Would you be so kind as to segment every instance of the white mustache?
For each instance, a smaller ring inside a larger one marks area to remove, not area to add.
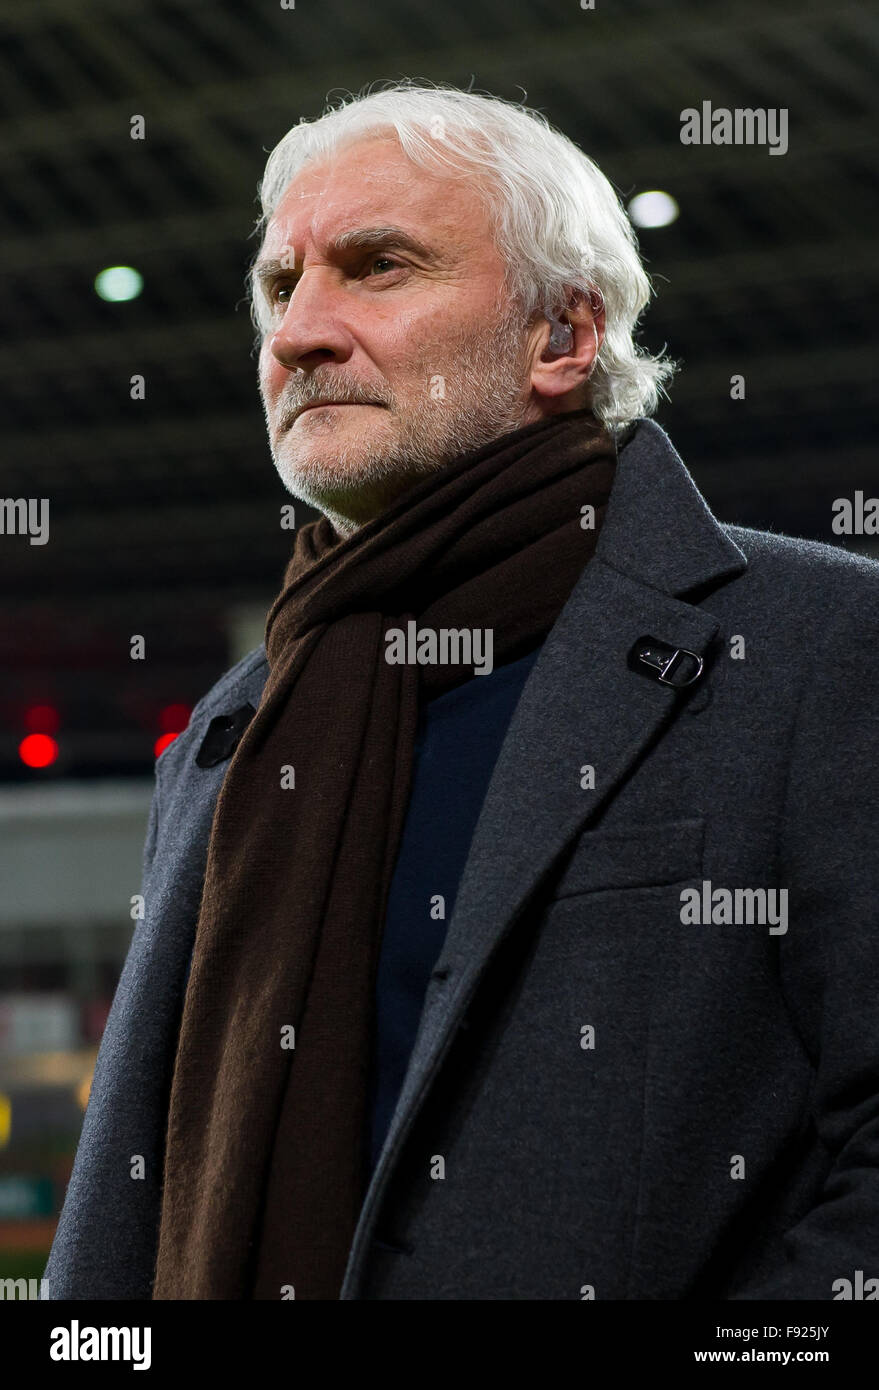
[[[352,391],[350,387],[333,388],[330,384],[321,387],[304,391],[295,398],[286,400],[281,408],[279,428],[286,429],[292,424],[304,408],[319,401],[334,404],[391,405],[390,402],[366,394],[360,390]]]

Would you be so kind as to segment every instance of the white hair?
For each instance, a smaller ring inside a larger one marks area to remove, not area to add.
[[[653,412],[676,365],[661,354],[651,355],[633,342],[633,329],[652,292],[640,260],[634,231],[613,188],[596,164],[539,112],[508,100],[440,85],[419,85],[405,78],[327,109],[321,117],[292,127],[269,155],[259,189],[262,211],[256,230],[261,236],[288,186],[307,160],[327,158],[347,142],[383,132],[395,132],[406,155],[423,168],[456,172],[466,177],[485,205],[506,270],[506,292],[521,306],[525,323],[537,314],[561,314],[577,292],[605,305],[605,334],[589,384],[588,405],[607,427],[619,427]],[[267,309],[255,289],[251,273],[250,294],[254,323],[260,337],[268,330]]]

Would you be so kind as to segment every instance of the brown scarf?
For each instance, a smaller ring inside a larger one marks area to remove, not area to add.
[[[423,480],[355,535],[341,542],[325,517],[300,529],[282,587],[267,620],[268,679],[258,708],[226,771],[214,817],[170,1100],[154,1299],[337,1299],[366,1187],[366,1100],[372,1036],[373,991],[385,906],[408,799],[419,702],[474,676],[473,666],[392,664],[386,659],[388,629],[493,629],[494,665],[517,659],[547,635],[594,549],[614,475],[614,440],[585,409],[530,424],[462,457]],[[586,504],[595,507],[595,527],[581,525]]]

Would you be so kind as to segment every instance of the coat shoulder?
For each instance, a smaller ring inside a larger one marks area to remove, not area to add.
[[[857,635],[862,642],[867,631],[879,632],[879,561],[835,544],[727,524],[723,528],[745,554],[749,565],[743,577],[748,587],[765,592],[777,614],[802,622],[807,627],[816,622],[825,632],[832,628],[842,635]]]
[[[174,776],[186,763],[193,744],[200,745],[211,719],[218,713],[230,713],[249,702],[256,710],[259,703],[269,670],[265,648],[262,644],[249,652],[223,675],[218,680],[194,706],[187,728],[163,751],[156,763],[157,774]]]
[[[723,522],[724,531],[750,556],[770,559],[783,564],[796,566],[802,570],[833,571],[850,575],[879,576],[879,561],[843,546],[813,539],[792,536],[779,532],[751,528]]]
[[[264,643],[249,652],[223,675],[197,703],[193,709],[191,719],[235,707],[234,702],[256,704],[260,698],[268,673],[268,663]]]

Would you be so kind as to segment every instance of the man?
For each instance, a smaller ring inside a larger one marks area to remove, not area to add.
[[[879,1275],[879,866],[875,849],[877,565],[829,547],[719,524],[663,432],[648,417],[671,367],[634,347],[632,333],[649,291],[623,211],[599,170],[538,115],[492,98],[402,83],[294,127],[270,157],[262,187],[265,232],[252,275],[261,389],[274,461],[288,488],[323,514],[301,529],[261,646],[221,679],[159,762],[143,868],[145,903],[101,1047],[78,1155],[46,1273],[52,1298],[833,1299],[840,1280]]]

